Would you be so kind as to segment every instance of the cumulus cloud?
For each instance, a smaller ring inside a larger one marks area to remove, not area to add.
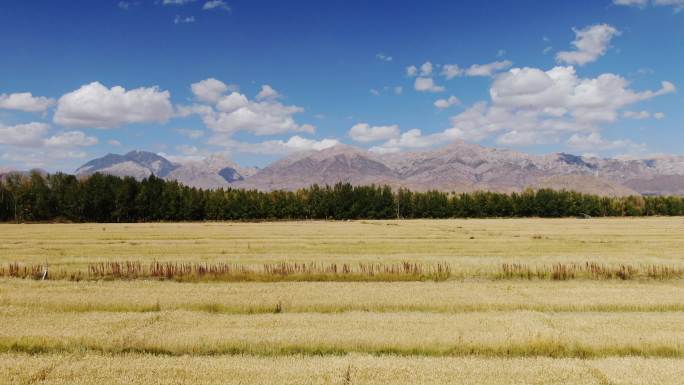
[[[106,129],[117,127],[126,124],[137,123],[166,122],[173,114],[173,110],[170,100],[170,93],[166,91],[161,91],[158,87],[140,88],[129,90],[119,86],[108,88],[98,82],[93,82],[64,95],[59,99],[54,117],[54,122],[65,127],[95,128]]]
[[[433,71],[433,67],[432,63],[428,61],[428,62],[423,63],[420,68],[420,75],[423,76],[429,76],[431,75]]]
[[[448,81],[458,76],[461,76],[464,72],[464,70],[460,68],[457,64],[446,64],[442,66],[442,68],[441,75],[445,77]]]
[[[497,61],[485,64],[475,64],[470,66],[465,72],[466,76],[478,77],[476,76],[487,77],[491,77],[497,72],[504,70],[512,66],[513,62],[506,60],[502,61]]]
[[[404,149],[416,149],[427,148],[443,142],[448,139],[446,134],[442,133],[427,135],[423,135],[421,129],[410,129],[397,137],[389,140],[381,145],[370,148],[370,151],[378,153],[393,153],[398,152]]]
[[[274,89],[269,85],[262,85],[262,87],[259,93],[257,94],[256,99],[259,100],[272,100],[281,97],[281,95]]]
[[[493,139],[499,144],[510,145],[528,145],[566,141],[575,148],[581,147],[581,143],[599,142],[601,149],[615,149],[619,147],[634,149],[637,145],[624,141],[598,141],[595,132],[599,137],[603,124],[616,122],[621,116],[633,116],[623,111],[629,106],[676,91],[676,87],[671,82],[663,81],[659,89],[640,91],[632,89],[628,81],[620,76],[608,73],[588,78],[579,77],[572,66],[565,67],[559,66],[546,71],[536,68],[515,68],[495,76],[490,89],[491,101],[476,103],[450,119],[450,127],[441,132],[425,135],[419,129],[410,130],[375,147],[373,151],[392,152],[407,148],[421,148],[458,139],[474,141]],[[443,107],[449,104],[446,99],[438,104]]]
[[[360,123],[353,126],[349,131],[349,136],[355,141],[364,143],[390,139],[399,136],[399,125],[381,126],[371,126],[366,123]]]
[[[212,0],[205,2],[205,3],[202,8],[204,10],[212,10],[216,9],[219,10],[230,11],[230,7],[222,0]]]
[[[329,138],[318,140],[307,139],[297,135],[291,137],[287,140],[271,140],[253,143],[237,141],[228,136],[222,135],[217,135],[211,139],[213,144],[224,147],[228,152],[233,153],[264,154],[272,155],[277,154],[282,155],[301,151],[312,150],[322,150],[339,144],[338,140]]]
[[[574,149],[588,151],[594,151],[598,150],[602,151],[629,148],[634,150],[643,149],[643,145],[640,145],[628,140],[606,140],[598,132],[593,132],[585,135],[579,134],[573,134],[566,143]]]
[[[59,149],[66,150],[71,148],[92,146],[98,143],[97,138],[89,136],[80,131],[69,131],[56,134],[51,136],[47,136],[51,127],[45,123],[31,122],[33,123],[22,124],[11,126],[0,125],[0,145],[7,145],[12,147],[16,153],[18,150],[26,155],[28,151],[33,152],[37,155],[48,152],[52,149]]]
[[[414,86],[415,90],[421,92],[431,92],[435,93],[444,91],[445,89],[444,87],[436,85],[433,79],[428,77],[418,77],[415,81]]]
[[[496,78],[490,90],[490,94],[494,104],[511,108],[527,109],[540,115],[553,116],[563,116],[568,114],[577,121],[589,123],[614,122],[617,118],[619,109],[635,103],[672,92],[676,89],[671,82],[662,82],[660,90],[638,92],[629,88],[629,82],[618,75],[607,73],[594,78],[579,78],[573,67],[556,67],[546,72],[536,68],[516,68]]]
[[[204,102],[215,103],[228,91],[237,91],[238,87],[234,85],[229,85],[221,81],[214,78],[209,78],[196,83],[191,84],[191,90],[197,99]]]
[[[211,104],[200,104],[192,106],[182,106],[178,108],[179,115],[184,116],[191,114],[196,114],[200,115],[205,125],[214,132],[231,135],[237,132],[243,131],[258,135],[271,135],[292,132],[306,132],[311,133],[315,132],[315,127],[309,124],[298,124],[294,119],[295,114],[303,112],[302,108],[294,105],[286,106],[276,100],[281,96],[278,92],[268,85],[264,85],[253,101],[245,95],[236,91],[226,95],[224,94],[230,87],[215,79],[208,79],[194,84],[192,88],[197,98]]]
[[[15,110],[27,112],[43,112],[55,104],[55,99],[44,97],[35,97],[29,92],[25,92],[23,93],[0,94],[0,109]]]
[[[445,109],[455,105],[460,105],[461,101],[456,97],[453,95],[446,99],[439,99],[434,102],[434,106],[437,108],[441,109]]]
[[[40,146],[43,141],[43,137],[49,130],[49,125],[42,123],[33,122],[26,124],[22,124],[11,126],[5,126],[0,124],[0,144],[22,146]]]
[[[58,147],[62,148],[75,147],[84,147],[96,145],[98,143],[98,139],[94,137],[87,135],[80,131],[67,131],[47,138],[44,142],[45,146],[50,147]]]
[[[203,121],[207,127],[216,132],[233,133],[244,131],[257,135],[268,135],[279,134],[289,132],[303,132],[314,133],[315,127],[307,124],[301,125],[295,122],[293,115],[304,111],[301,107],[293,106],[287,106],[277,102],[259,102],[249,101],[246,105],[242,106],[230,111],[212,111],[202,116]]]
[[[407,67],[406,68],[406,75],[409,77],[413,77],[417,76],[418,72],[418,68],[414,65],[412,65]]]
[[[562,51],[557,53],[556,60],[560,63],[583,65],[595,61],[606,53],[612,39],[616,36],[620,36],[620,31],[613,27],[607,24],[598,24],[579,29],[573,29],[576,37],[572,44],[576,49],[572,51]]]

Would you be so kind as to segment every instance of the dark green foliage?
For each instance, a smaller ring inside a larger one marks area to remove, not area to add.
[[[434,218],[539,217],[555,217],[684,215],[684,197],[603,197],[568,191],[556,191],[548,189],[532,190],[509,194],[489,192],[451,193],[437,191],[415,192],[404,189],[393,191],[387,186],[356,186],[340,183],[333,186],[314,186],[296,191],[282,191],[262,192],[254,190],[228,189],[205,190],[188,187],[152,176],[141,181],[129,177],[123,178],[99,174],[81,179],[61,173],[44,176],[38,173],[26,175],[10,174],[0,181],[0,221],[46,221],[63,220],[81,222],[197,221],[202,220],[348,219]]]

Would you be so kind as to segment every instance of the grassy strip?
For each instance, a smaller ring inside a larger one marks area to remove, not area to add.
[[[684,267],[656,264],[631,265],[627,264],[609,265],[595,262],[575,263],[558,263],[550,265],[532,265],[513,263],[505,263],[489,271],[465,273],[454,273],[450,263],[420,263],[407,261],[400,263],[292,263],[286,262],[258,265],[219,263],[199,263],[153,262],[146,264],[134,261],[91,263],[86,270],[50,269],[46,266],[34,264],[26,265],[15,263],[0,267],[0,277],[78,281],[83,280],[128,280],[149,279],[182,282],[384,282],[439,281],[460,278],[483,278],[505,280],[544,280],[563,281],[579,279],[596,280],[671,280],[684,278]]]
[[[297,305],[288,306],[281,303],[245,306],[216,303],[186,304],[108,304],[86,303],[47,303],[33,304],[2,302],[7,305],[31,308],[37,307],[54,312],[73,313],[105,312],[116,313],[153,313],[169,311],[190,311],[214,314],[230,314],[239,315],[262,314],[297,313],[337,314],[362,311],[380,313],[395,313],[399,312],[416,313],[423,312],[449,314],[487,312],[504,312],[529,311],[547,313],[586,313],[590,312],[613,313],[626,313],[630,312],[647,313],[684,312],[684,304],[667,304],[645,305],[619,304],[570,305],[524,304],[463,304],[447,306],[441,305],[434,306],[426,305],[391,305],[387,306],[377,305],[366,306],[323,304],[301,306]]]
[[[164,347],[150,343],[145,343],[114,345],[105,345],[83,338],[74,338],[66,342],[54,340],[48,337],[22,337],[17,339],[13,338],[0,338],[0,353],[54,354],[59,353],[146,354],[170,356],[190,356],[248,355],[263,357],[290,356],[338,356],[357,353],[379,356],[432,357],[466,357],[471,356],[493,358],[522,358],[529,357],[574,358],[590,359],[612,357],[677,358],[684,358],[684,350],[666,345],[633,345],[629,344],[614,346],[594,347],[572,342],[568,343],[551,339],[538,339],[523,344],[515,343],[504,343],[496,345],[472,345],[466,344],[440,348],[381,346],[359,344],[354,348],[342,348],[324,344],[310,345],[289,344],[285,345],[277,345],[266,343],[247,344],[235,343],[224,343],[216,345],[196,345],[185,349]]]

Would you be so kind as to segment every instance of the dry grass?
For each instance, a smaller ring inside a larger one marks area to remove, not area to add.
[[[517,263],[504,263],[496,270],[487,270],[453,273],[456,266],[446,263],[418,263],[406,261],[399,263],[296,263],[283,262],[259,265],[252,265],[229,263],[151,262],[147,264],[137,261],[114,261],[89,264],[86,271],[61,267],[49,269],[47,265],[12,263],[0,267],[0,277],[42,280],[135,280],[142,279],[171,280],[181,282],[276,282],[289,281],[310,282],[314,281],[367,282],[434,281],[442,281],[450,279],[479,278],[545,280],[561,281],[579,279],[602,280],[631,280],[638,279],[661,280],[678,280],[684,277],[684,267],[651,264],[631,265],[609,265],[593,262],[533,266]]]
[[[219,357],[169,357],[133,354],[114,356],[91,354],[55,354],[36,356],[20,354],[0,354],[0,384],[90,385],[111,384],[141,385],[154,384],[194,384],[199,385],[232,384],[293,385],[356,384],[379,385],[443,385],[454,384],[509,385],[532,384],[540,385],[563,384],[592,385],[631,385],[682,384],[684,376],[684,361],[676,359],[615,358],[589,360],[536,358],[506,359],[469,357],[465,358],[425,358],[379,357],[364,355],[313,357],[290,356],[286,357],[259,357],[241,356]]]
[[[336,314],[305,313],[259,314],[213,314],[183,311],[171,311],[155,313],[114,313],[110,312],[66,313],[6,306],[0,312],[0,351],[39,353],[91,351],[105,353],[131,352],[176,355],[250,354],[267,356],[300,354],[309,355],[335,355],[352,353],[388,354],[422,356],[464,356],[517,357],[536,356],[559,357],[604,357],[609,356],[684,357],[684,313],[583,313],[497,312],[448,314],[440,313],[385,313],[351,312]]]
[[[0,280],[0,306],[17,306],[57,312],[153,312],[177,310],[233,314],[273,313],[278,305],[283,313],[339,313],[352,311],[383,312],[419,312],[452,313],[526,310],[544,312],[684,312],[684,281],[649,282],[631,281],[571,281],[563,282],[541,281],[484,281],[478,280],[437,282],[396,282],[392,283],[332,282],[234,283],[230,284],[216,283],[189,284],[170,282],[142,281],[99,281],[87,282]]]
[[[72,224],[26,225],[0,224],[0,262],[44,263],[46,259],[52,264],[84,268],[90,263],[127,260],[156,260],[162,262],[226,262],[252,264],[287,262],[351,263],[364,262],[400,263],[405,260],[416,262],[447,262],[458,264],[461,270],[476,271],[482,268],[490,269],[511,261],[525,264],[581,263],[592,261],[608,264],[671,264],[682,263],[684,256],[684,218],[619,218],[586,220],[570,219],[512,219],[321,222],[134,224]]]
[[[684,384],[684,279],[684,218],[622,218],[593,220],[553,219],[163,224],[105,225],[0,225],[0,274],[42,279],[43,263],[49,262],[49,280],[0,278],[0,352],[0,384],[248,384],[601,384]]]

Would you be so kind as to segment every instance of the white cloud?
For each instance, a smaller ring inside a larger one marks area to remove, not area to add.
[[[305,124],[301,125],[295,122],[293,115],[304,111],[302,108],[295,106],[286,106],[276,102],[257,102],[249,101],[247,105],[241,107],[229,112],[221,111],[213,111],[202,116],[204,123],[215,132],[234,133],[241,131],[246,131],[256,135],[270,135],[288,132],[306,132],[313,133],[315,129],[312,125]]]
[[[396,95],[401,95],[403,92],[403,87],[401,86],[395,86],[393,90]]]
[[[22,124],[11,126],[5,126],[0,124],[0,144],[20,146],[39,147],[43,142],[43,137],[49,130],[49,125],[42,123],[33,122],[26,124]]]
[[[55,157],[55,151],[60,152],[66,152],[70,149],[76,147],[85,147],[92,146],[98,143],[98,138],[87,136],[82,131],[69,131],[56,134],[49,137],[46,136],[50,129],[49,125],[42,123],[33,122],[11,126],[6,126],[0,125],[0,145],[5,145],[10,146],[10,150],[3,149],[4,152],[13,153],[16,158],[15,160],[20,160],[24,157],[30,157],[34,158],[42,156],[47,159]]]
[[[623,117],[637,120],[643,120],[651,118],[651,113],[647,111],[626,111],[623,113]]]
[[[491,63],[483,64],[475,64],[470,66],[465,72],[466,76],[477,76],[488,77],[492,76],[497,72],[504,70],[512,66],[512,62],[507,60],[502,61],[496,61]]]
[[[501,57],[506,55],[507,51],[503,49],[499,49],[497,52],[497,57]]]
[[[650,3],[655,6],[668,6],[673,7],[675,11],[681,11],[684,7],[684,0],[651,0]],[[644,9],[649,4],[649,0],[613,0],[613,4],[620,5],[638,7]]]
[[[442,70],[441,75],[445,77],[446,79],[450,80],[454,78],[454,77],[461,76],[464,72],[464,70],[460,68],[457,64],[446,64],[442,66]]]
[[[575,149],[587,151],[597,151],[595,150],[603,151],[628,148],[636,150],[643,149],[644,145],[640,145],[628,140],[606,140],[598,132],[593,132],[585,135],[575,134],[570,137],[567,143],[569,146]]]
[[[456,97],[453,95],[446,99],[439,99],[434,102],[434,106],[437,108],[441,109],[445,109],[455,105],[460,105],[461,101]]]
[[[369,91],[372,95],[377,96],[381,95],[380,94],[380,92],[376,89],[370,89]]]
[[[139,6],[139,2],[135,1],[136,2],[126,1],[119,1],[117,5],[118,7],[119,8],[125,11],[129,10],[130,9],[135,6]]]
[[[648,4],[648,0],[613,0],[613,3],[617,5],[636,6],[643,7],[647,5]]]
[[[556,56],[556,60],[561,63],[583,65],[595,61],[601,56],[605,54],[613,37],[621,35],[619,30],[607,24],[598,24],[579,29],[573,29],[576,37],[572,44],[576,49],[573,51],[566,51],[558,52]]]
[[[77,147],[84,147],[96,145],[98,143],[98,139],[94,137],[90,136],[86,136],[83,132],[79,131],[67,131],[47,138],[44,142],[45,146],[50,147],[58,147],[62,148]]]
[[[653,4],[659,6],[671,6],[675,8],[675,10],[679,11],[683,9],[684,9],[684,0],[653,0]]]
[[[418,68],[414,65],[410,65],[412,66],[406,67],[406,75],[409,77],[413,77],[417,76],[418,72]]]
[[[664,118],[665,114],[661,112],[651,113],[648,111],[643,110],[641,111],[626,111],[623,113],[623,117],[631,119],[640,120],[644,120],[652,118],[659,120]]]
[[[533,111],[539,115],[560,117],[569,114],[575,121],[591,124],[606,122],[615,122],[618,110],[632,104],[675,91],[674,85],[669,82],[663,82],[660,90],[639,92],[631,90],[627,80],[617,75],[606,73],[594,78],[579,78],[573,67],[556,67],[546,72],[535,68],[516,68],[497,76],[490,90],[491,99],[496,105]]]
[[[330,139],[314,140],[301,137],[297,135],[290,137],[287,141],[281,140],[271,140],[253,143],[237,141],[225,135],[217,135],[212,138],[212,144],[224,147],[228,152],[237,153],[280,155],[309,150],[322,150],[339,144],[339,141],[335,139]]]
[[[433,67],[432,63],[428,61],[428,62],[423,63],[420,68],[420,75],[423,76],[429,76],[431,75],[433,71]]]
[[[221,10],[230,11],[230,7],[222,0],[212,0],[205,2],[205,3],[202,8],[202,9],[206,11],[207,10],[219,9]]]
[[[391,153],[398,152],[404,149],[414,149],[427,148],[443,142],[448,139],[444,133],[441,133],[429,135],[422,135],[422,131],[419,129],[411,129],[401,134],[398,138],[393,138],[382,144],[369,149],[370,151],[378,153]]]
[[[382,126],[371,126],[366,123],[360,123],[352,126],[348,133],[351,138],[355,141],[365,143],[394,138],[399,136],[400,131],[398,125]]]
[[[228,113],[232,112],[249,105],[249,101],[246,96],[237,92],[233,92],[226,96],[221,97],[216,105],[216,107],[219,111]]]
[[[44,112],[55,103],[55,99],[44,97],[34,97],[30,92],[23,92],[25,93],[0,94],[0,109],[17,110],[27,112]]]
[[[262,85],[262,87],[259,93],[257,94],[256,99],[259,100],[271,100],[276,99],[281,97],[281,95],[274,89],[269,85]]]
[[[111,139],[107,141],[107,144],[114,147],[120,147],[122,145],[120,141],[113,139]]]
[[[389,56],[383,53],[379,53],[375,55],[378,60],[389,62],[390,62],[394,59],[393,58],[392,56]]]
[[[514,68],[495,77],[490,88],[491,102],[479,102],[451,118],[451,127],[441,132],[425,135],[419,130],[410,130],[375,147],[374,151],[391,152],[409,148],[427,147],[457,139],[476,141],[494,139],[497,143],[507,145],[526,145],[564,142],[574,135],[574,139],[566,144],[578,147],[593,140],[604,150],[620,148],[639,149],[639,145],[626,141],[598,141],[595,133],[600,137],[601,125],[614,122],[624,115],[624,109],[634,104],[673,92],[677,88],[665,80],[657,90],[638,91],[631,89],[628,81],[620,76],[608,73],[592,78],[577,77],[574,67],[556,67],[547,71],[535,68]],[[445,100],[438,105],[446,106],[449,100]]]
[[[416,91],[423,92],[433,92],[435,93],[444,91],[445,89],[444,87],[436,85],[432,78],[424,77],[419,77],[415,79],[414,87]]]
[[[204,136],[204,130],[182,129],[173,130],[178,133],[191,139],[197,139]]]
[[[202,101],[210,103],[215,103],[228,91],[237,91],[238,87],[234,85],[228,85],[214,78],[210,78],[191,84],[191,89],[196,98]]]
[[[194,23],[196,20],[194,16],[185,16],[176,15],[174,19],[174,24],[185,24]]]
[[[165,5],[184,5],[195,1],[197,0],[163,0],[162,4]]]
[[[158,87],[140,88],[127,90],[119,86],[108,88],[98,82],[93,82],[64,95],[59,99],[56,111],[54,115],[54,122],[66,127],[100,128],[104,129],[117,127],[125,124],[138,123],[148,123],[152,122],[165,123],[173,114],[173,109],[170,100],[170,93],[166,91],[160,91]]]
[[[241,131],[257,135],[271,135],[292,132],[306,132],[311,133],[315,132],[315,127],[309,124],[298,124],[294,119],[295,114],[303,112],[303,108],[292,105],[284,105],[276,100],[282,96],[269,85],[263,85],[255,99],[251,100],[244,94],[234,91],[225,96],[225,92],[232,89],[238,89],[237,86],[229,86],[222,82],[212,78],[196,83],[192,85],[193,92],[198,99],[209,104],[197,104],[189,106],[177,106],[177,115],[185,117],[194,114],[200,115],[206,127],[217,133],[222,133],[228,136]]]

